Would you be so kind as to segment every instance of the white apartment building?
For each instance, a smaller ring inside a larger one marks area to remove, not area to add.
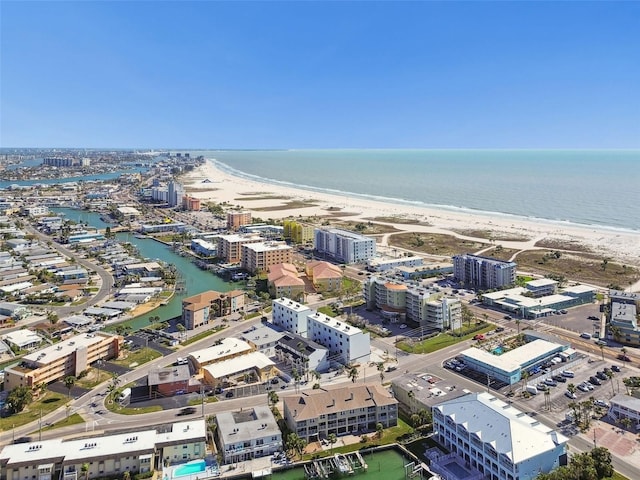
[[[468,464],[487,478],[493,480],[533,480],[541,473],[547,473],[556,468],[567,463],[567,438],[503,401],[486,392],[469,394],[437,405],[432,408],[435,440],[460,458],[464,464]]]
[[[376,243],[374,238],[369,237],[345,230],[333,229],[316,229],[314,233],[314,248],[320,253],[326,254],[341,262],[349,264],[354,263],[365,262],[376,256]]]
[[[272,316],[274,324],[292,333],[298,334],[315,342],[328,349],[332,357],[337,358],[339,362],[346,364],[369,361],[370,353],[370,335],[357,328],[346,323],[316,311],[310,309],[306,306],[282,296],[272,302],[273,307]]]
[[[632,421],[632,424],[636,430],[640,429],[640,399],[624,394],[616,394],[610,401],[610,406],[607,414],[613,421],[618,422],[623,419],[628,418]]]
[[[494,258],[468,254],[453,256],[454,272],[454,276],[458,281],[466,286],[470,286],[481,290],[501,288],[515,284],[517,263],[513,262],[500,260]]]
[[[272,413],[268,406],[258,406],[231,412],[223,412],[216,415],[218,445],[225,463],[234,463],[270,455],[282,449],[282,434]]]
[[[367,270],[380,272],[394,269],[400,267],[417,267],[422,266],[424,262],[422,257],[414,256],[404,256],[397,258],[379,258],[377,257],[368,261]]]
[[[307,338],[307,316],[313,312],[310,308],[300,303],[284,297],[281,297],[272,301],[272,321],[275,325],[280,327],[289,332],[297,334]]]

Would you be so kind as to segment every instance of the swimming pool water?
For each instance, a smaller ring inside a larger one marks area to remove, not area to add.
[[[181,477],[191,475],[191,474],[204,472],[206,468],[206,462],[203,460],[197,460],[187,463],[176,468],[173,472],[173,478]]]

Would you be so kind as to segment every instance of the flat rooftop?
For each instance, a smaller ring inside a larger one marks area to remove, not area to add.
[[[192,352],[190,356],[197,361],[200,365],[204,365],[212,363],[222,358],[227,358],[231,356],[253,351],[253,347],[243,340],[232,338],[224,338],[219,343],[203,349]]]

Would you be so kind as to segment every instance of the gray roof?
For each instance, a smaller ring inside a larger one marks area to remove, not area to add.
[[[216,415],[216,420],[220,437],[225,445],[247,441],[257,438],[269,436],[280,436],[281,432],[271,410],[266,406],[255,406],[257,407],[230,412],[223,412]]]

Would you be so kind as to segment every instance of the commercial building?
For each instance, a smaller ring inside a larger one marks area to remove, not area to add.
[[[285,219],[283,223],[284,230],[283,231],[284,238],[295,244],[312,244],[314,239],[314,225],[309,224],[290,219]]]
[[[250,383],[252,381],[247,382],[247,375],[253,377],[253,381],[264,382],[277,376],[277,370],[274,362],[261,352],[254,351],[249,353],[225,360],[210,364],[202,368],[203,378],[205,384],[213,386],[218,386],[227,382],[231,383],[244,382]]]
[[[215,363],[231,359],[255,351],[255,348],[248,343],[242,340],[234,338],[223,338],[210,347],[191,352],[189,355],[195,370],[198,371],[207,366]]]
[[[227,228],[230,230],[238,230],[241,226],[246,225],[250,225],[252,222],[251,216],[251,212],[247,211],[231,211],[227,213]]]
[[[412,414],[424,409],[430,411],[432,407],[445,401],[468,394],[468,390],[458,388],[452,381],[447,381],[428,373],[406,373],[392,380],[391,384],[394,397],[398,400],[400,406],[409,416]]]
[[[568,359],[575,355],[574,351],[567,346],[554,343],[542,339],[538,339],[503,353],[490,353],[480,348],[472,347],[461,352],[460,356],[468,367],[474,370],[485,374],[508,385],[512,385],[521,380],[521,372],[525,370],[530,371],[566,351],[570,353]]]
[[[300,437],[308,442],[316,441],[327,438],[330,434],[341,435],[349,434],[360,435],[376,431],[376,427],[379,422],[385,428],[396,426],[398,415],[397,401],[388,391],[378,384],[355,384],[333,388],[323,388],[307,391],[300,394],[284,396],[283,400],[284,410],[283,415],[288,427]]]
[[[282,242],[263,242],[261,243],[255,243],[243,244],[241,247],[241,264],[244,269],[253,274],[268,271],[270,266],[285,263],[292,263],[293,251],[291,247]]]
[[[215,417],[217,427],[216,432],[219,451],[222,455],[224,463],[235,463],[261,457],[267,456],[282,450],[282,434],[270,409],[266,406],[258,406],[229,412],[218,413]]]
[[[376,256],[376,244],[375,239],[349,231],[336,229],[316,229],[314,233],[314,248],[318,253],[328,255],[337,261],[349,264],[353,263],[366,262]]]
[[[617,423],[627,418],[631,420],[632,424],[636,430],[640,429],[640,399],[624,394],[618,394],[609,400],[610,404],[607,415],[610,419]]]
[[[110,477],[121,477],[124,472],[129,472],[130,476],[161,468],[163,463],[172,464],[204,457],[206,452],[206,426],[204,420],[194,420],[151,429],[111,435],[90,436],[75,440],[65,440],[61,438],[5,446],[0,453],[0,478],[6,479],[73,480],[83,480]],[[85,463],[88,467],[86,473],[82,470]]]
[[[42,384],[47,384],[70,375],[77,377],[80,373],[88,369],[94,362],[118,357],[123,343],[123,337],[102,332],[97,332],[75,336],[22,357],[20,363],[5,368],[4,390],[9,391],[18,386],[26,386],[35,388]]]
[[[247,235],[235,234],[230,235],[222,235],[218,237],[218,257],[228,263],[240,263],[242,259],[242,246],[248,244],[264,242],[264,238],[259,235],[251,234]]]
[[[513,262],[498,260],[493,258],[467,254],[453,256],[453,259],[455,279],[466,286],[481,290],[485,290],[501,288],[515,284],[517,263]]]
[[[638,315],[640,304],[640,294],[615,290],[609,291],[609,314],[607,331],[610,338],[622,343],[635,346],[640,345],[640,330],[638,327]]]
[[[217,256],[217,243],[209,242],[203,239],[192,239],[190,247],[196,254],[201,255],[206,257]]]
[[[369,361],[370,353],[370,335],[357,328],[346,323],[316,311],[312,310],[305,306],[286,298],[273,299],[272,322],[281,328],[309,339],[327,348],[333,358],[343,364],[348,364]]]
[[[1,336],[2,340],[11,346],[16,348],[19,350],[30,350],[38,347],[43,342],[43,338],[35,332],[27,329],[21,329],[5,334]]]
[[[434,439],[458,457],[463,463],[480,472],[483,478],[506,480],[533,480],[541,473],[547,473],[556,468],[567,463],[567,438],[487,392],[469,394],[440,404],[432,408],[434,435]],[[438,470],[432,464],[431,468],[438,474]]]
[[[207,324],[216,318],[238,312],[243,310],[245,305],[245,292],[239,290],[235,290],[223,293],[210,290],[187,298],[183,299],[182,304],[182,314],[181,321],[187,330],[191,330]]]
[[[273,327],[268,324],[259,324],[242,333],[242,339],[252,346],[255,350],[259,351],[269,357],[273,357],[277,354],[275,348],[278,343],[278,340],[286,334],[279,329]]]

